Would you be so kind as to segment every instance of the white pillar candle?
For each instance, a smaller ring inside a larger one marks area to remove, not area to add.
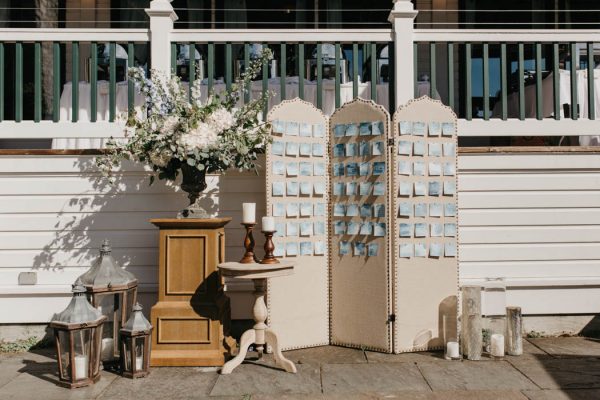
[[[275,221],[273,217],[263,217],[262,220],[262,230],[265,231],[275,231]]]
[[[114,339],[110,338],[104,338],[102,339],[101,350],[101,360],[103,361],[110,360],[114,358]]]
[[[136,371],[139,371],[143,369],[143,356],[137,356],[136,359]]]
[[[75,371],[75,379],[77,380],[84,379],[88,377],[88,357],[84,355],[79,355],[74,357]]]
[[[450,341],[447,343],[446,352],[446,357],[449,358],[453,359],[460,358],[459,347],[459,342]]]
[[[504,335],[500,334],[493,334],[491,337],[491,355],[494,357],[504,357],[504,346],[505,342]]]
[[[243,203],[243,217],[242,222],[244,223],[251,224],[256,223],[256,203]]]

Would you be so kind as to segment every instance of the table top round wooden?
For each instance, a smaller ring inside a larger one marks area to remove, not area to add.
[[[266,264],[252,263],[244,264],[237,262],[226,262],[218,265],[219,270],[223,276],[249,280],[258,279],[264,279],[290,275],[293,274],[294,263],[289,261],[283,261],[276,264]]]

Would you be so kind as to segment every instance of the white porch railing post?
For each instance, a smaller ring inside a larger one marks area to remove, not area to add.
[[[414,7],[410,0],[394,0],[394,7],[390,13],[389,20],[392,24],[392,28],[394,33],[394,52],[395,92],[395,98],[397,106],[404,104],[414,97],[414,78],[413,29],[414,20],[418,13]]]
[[[171,47],[171,32],[173,31],[174,23],[178,18],[171,4],[171,0],[153,0],[150,4],[150,8],[145,10],[150,19],[150,41],[152,68],[166,73],[170,73]]]

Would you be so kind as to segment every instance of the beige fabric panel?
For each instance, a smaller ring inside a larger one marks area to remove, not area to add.
[[[267,147],[267,172],[266,176],[267,208],[267,215],[272,216],[274,204],[305,203],[321,203],[325,205],[325,213],[319,217],[313,215],[303,217],[275,217],[276,224],[312,222],[312,234],[300,236],[300,226],[298,225],[299,237],[275,236],[274,241],[276,247],[290,243],[311,242],[314,250],[311,255],[283,257],[284,259],[295,262],[294,275],[268,280],[268,322],[271,328],[277,332],[283,350],[323,345],[329,344],[329,281],[327,240],[328,230],[327,217],[328,185],[327,118],[311,104],[297,98],[285,101],[271,110],[268,116],[269,121],[281,121],[323,125],[323,137],[292,136],[285,134],[272,133],[275,142],[321,144],[323,149],[323,156],[297,156],[286,155],[286,145],[283,156],[273,155],[273,144]],[[324,163],[324,171],[322,176],[302,176],[274,175],[272,166],[275,161],[285,162],[301,162]],[[310,183],[312,188],[310,195],[287,195],[285,186],[287,182]],[[284,196],[273,196],[273,182],[282,182],[284,187]],[[325,184],[323,195],[315,195],[314,186],[318,181]],[[322,222],[325,233],[316,235],[314,222]],[[318,241],[324,244],[323,255],[315,255],[315,246]],[[262,235],[259,231],[255,236],[258,247],[262,245],[263,241]]]
[[[362,235],[335,234],[333,226],[337,221],[352,222],[372,222],[387,223],[389,208],[387,193],[389,191],[388,178],[389,171],[387,137],[389,130],[389,115],[385,109],[372,102],[357,98],[338,109],[330,118],[330,186],[330,262],[331,338],[332,344],[370,349],[387,352],[391,351],[389,315],[390,303],[388,234],[382,237]],[[385,216],[379,218],[345,217],[333,216],[335,203],[346,204],[380,203],[385,205]],[[382,196],[360,196],[334,195],[334,184],[340,182],[366,182],[382,182],[386,193]],[[356,143],[359,147],[362,140],[368,142],[372,150],[372,142],[383,142],[382,156],[361,157],[357,154],[353,157],[334,157],[333,146],[340,143]],[[382,121],[385,126],[381,135],[334,137],[334,127],[339,124],[359,123],[368,121]],[[334,176],[333,170],[334,164],[343,162],[345,168],[348,162],[370,162],[369,176]],[[354,256],[352,244],[349,255],[340,255],[340,241],[355,242],[378,245],[377,256]],[[372,175],[373,162],[385,162],[385,173],[377,176]]]
[[[429,182],[433,181],[457,183],[456,170],[457,137],[456,132],[456,115],[439,101],[425,96],[410,102],[396,111],[393,121],[393,129],[395,141],[393,156],[393,190],[392,199],[395,216],[393,226],[393,234],[396,239],[394,249],[394,310],[395,314],[394,335],[394,353],[438,349],[442,349],[447,341],[457,339],[458,251],[457,187],[453,195],[447,195],[442,192],[439,196],[430,196],[429,191],[423,196],[415,196],[414,182]],[[427,130],[424,136],[400,135],[400,121],[454,123],[452,136],[428,136]],[[424,176],[406,175],[401,174],[399,162],[403,161],[411,163],[414,171],[414,162],[425,162]],[[444,231],[441,237],[431,237],[431,224],[454,224],[456,231],[455,237],[447,237]],[[457,255],[434,257],[430,256],[430,247],[432,243],[454,246]],[[439,175],[430,176],[430,162],[439,163],[442,167],[446,163],[454,163],[454,176]],[[442,156],[429,155],[431,143],[447,143],[454,144],[454,154],[445,156],[442,149]],[[422,156],[413,154],[416,141],[424,141],[427,145],[427,155]],[[415,237],[415,226],[418,222],[427,224],[427,237]],[[413,244],[413,257],[401,257],[400,248],[401,244]],[[411,156],[398,154],[401,141],[412,143]],[[426,204],[428,214],[424,217],[416,217],[414,203]],[[426,245],[427,257],[415,257],[415,243]],[[399,208],[401,203],[410,204],[412,208],[412,216],[401,216]],[[408,182],[412,187],[410,195],[400,196],[400,182]],[[412,231],[410,237],[400,237],[400,224],[410,224]],[[440,204],[444,214],[436,217],[430,215],[432,204]],[[446,203],[455,205],[455,216],[445,216],[445,207]]]

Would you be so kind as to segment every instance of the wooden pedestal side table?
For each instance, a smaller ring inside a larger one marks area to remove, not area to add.
[[[244,361],[246,355],[250,345],[255,344],[260,357],[264,350],[265,342],[269,344],[272,348],[276,365],[288,372],[295,373],[297,372],[295,364],[283,356],[279,345],[276,333],[267,326],[265,322],[267,318],[267,308],[264,299],[267,279],[290,275],[293,273],[293,263],[288,262],[284,262],[276,264],[259,264],[255,263],[243,264],[236,262],[229,262],[218,265],[219,269],[223,276],[253,281],[255,289],[254,293],[255,301],[253,308],[253,315],[255,324],[253,328],[244,332],[241,338],[239,352],[237,356],[225,364],[221,370],[221,374],[229,374]]]
[[[218,264],[224,261],[225,235],[224,226],[232,219],[228,218],[196,219],[152,219],[152,223],[160,228],[159,239],[159,280],[158,302],[151,308],[151,322],[155,329],[153,333],[150,362],[151,366],[222,366],[229,352],[224,343],[225,336],[229,334],[230,316],[230,307],[229,298],[224,294],[222,281],[217,268]]]

